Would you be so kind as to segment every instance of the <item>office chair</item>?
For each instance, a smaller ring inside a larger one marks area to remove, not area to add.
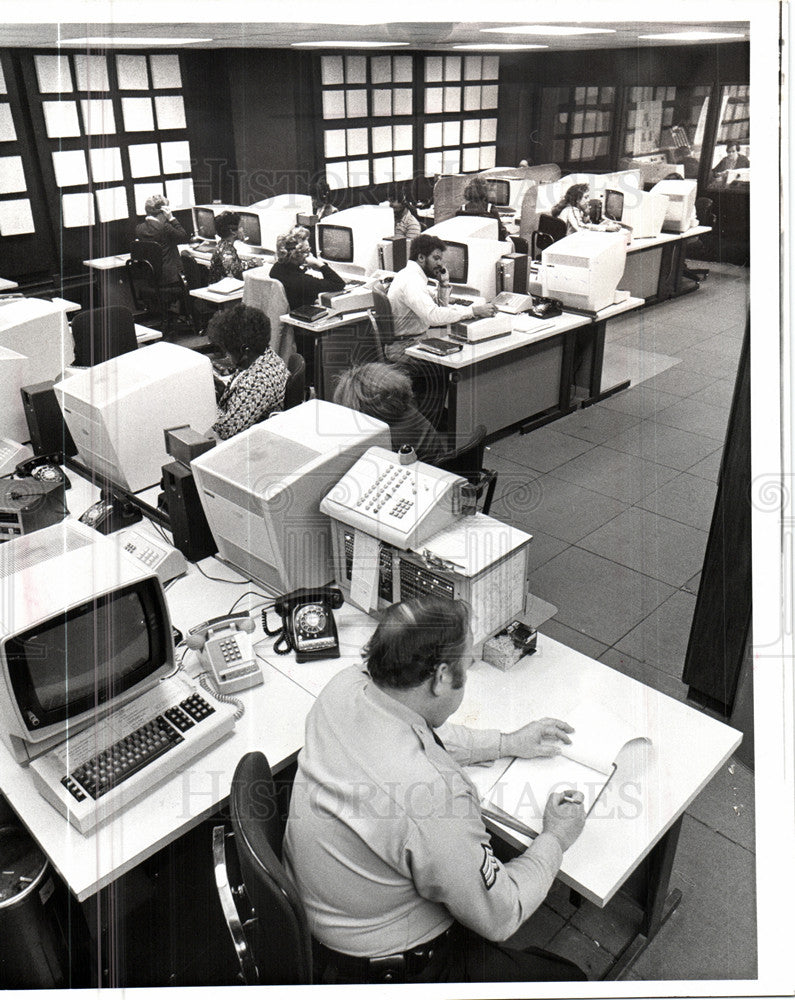
[[[474,512],[482,496],[481,512],[485,514],[489,513],[496,486],[497,471],[483,469],[483,462],[485,447],[486,425],[480,424],[475,429],[471,437],[457,446],[453,444],[451,450],[434,463],[439,468],[462,476],[468,480],[472,488],[471,495],[471,512]]]
[[[547,214],[540,214],[538,220],[538,229],[532,234],[531,245],[531,255],[534,260],[540,259],[541,253],[544,249],[566,236],[567,226],[563,220]]]
[[[244,286],[242,304],[258,309],[268,317],[271,327],[270,348],[287,363],[295,350],[295,335],[292,327],[282,323],[280,317],[288,313],[290,308],[282,282],[269,277],[269,268],[265,266],[247,270],[243,275]]]
[[[172,332],[172,327],[180,318],[191,324],[191,307],[184,280],[180,279],[178,283],[164,285],[162,279],[162,249],[156,242],[136,239],[131,247],[131,256],[126,266],[134,302],[137,309],[142,308],[158,322],[165,338]],[[170,307],[176,303],[177,313],[173,312]]]
[[[286,410],[302,403],[305,398],[305,361],[302,355],[296,352],[291,355],[286,362],[289,374],[285,389],[283,409]]]
[[[216,883],[220,900],[240,966],[240,976],[245,984],[291,985],[312,984],[312,940],[302,903],[281,862],[284,823],[272,774],[266,757],[261,752],[250,752],[243,756],[235,769],[230,794],[230,810],[233,834],[223,826],[213,828],[213,853]]]
[[[695,209],[699,225],[715,227],[716,221],[716,216],[713,210],[713,200],[707,197],[696,198]],[[690,267],[685,259],[682,271],[683,276],[697,283],[704,281],[709,274],[709,269],[698,267]],[[705,237],[714,235],[714,233],[709,233],[687,242],[687,249],[695,251],[699,254],[707,253],[706,241]]]
[[[74,364],[81,367],[90,367],[138,348],[133,315],[129,309],[119,306],[109,306],[82,311],[76,314],[71,322],[75,353]]]
[[[206,287],[208,282],[208,271],[189,251],[182,251],[180,255],[183,273],[188,291]],[[193,329],[196,334],[202,334],[215,311],[220,307],[192,296],[188,296],[189,306]]]

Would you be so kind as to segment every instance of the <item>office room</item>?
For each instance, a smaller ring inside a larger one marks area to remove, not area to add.
[[[786,126],[787,8],[774,2],[674,3],[640,14],[633,4],[545,5],[462,6],[440,18],[410,3],[389,23],[370,24],[358,5],[296,4],[288,16],[245,3],[219,22],[216,6],[77,2],[65,13],[45,3],[10,12],[0,45],[0,309],[3,617],[0,654],[0,984],[5,988],[141,988],[422,983],[429,996],[743,996],[791,994],[787,904],[793,843],[789,522],[789,349],[787,330]],[[477,815],[430,815],[388,791],[427,781],[428,765]],[[431,669],[399,681],[373,668],[379,637]],[[493,734],[465,739],[448,721]]]

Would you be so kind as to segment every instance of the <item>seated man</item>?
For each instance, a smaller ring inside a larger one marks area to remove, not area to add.
[[[188,238],[183,228],[171,212],[168,199],[161,194],[157,194],[148,198],[145,203],[146,216],[143,222],[136,227],[136,239],[156,243],[160,248],[162,256],[162,264],[161,281],[164,286],[179,284],[181,277],[181,262],[177,245],[188,243]]]
[[[493,316],[497,309],[489,303],[471,306],[448,305],[451,289],[448,273],[442,260],[446,246],[438,237],[423,234],[412,240],[409,263],[394,278],[388,290],[395,340],[383,348],[387,360],[400,363],[411,379],[418,409],[436,426],[444,403],[445,382],[442,369],[435,365],[404,356],[406,349],[422,340],[428,333],[430,327],[443,326],[474,317]],[[428,285],[428,278],[435,278],[439,284],[435,293]]]
[[[396,342],[387,346],[386,353],[390,361],[401,360],[406,348],[422,339],[432,326],[444,326],[469,318],[495,315],[496,309],[491,303],[469,306],[448,305],[451,287],[448,274],[443,262],[443,257],[446,246],[438,237],[423,234],[412,240],[409,263],[394,278],[388,291]],[[428,285],[428,278],[436,278],[439,288],[434,293]]]
[[[388,608],[365,650],[367,670],[357,665],[342,671],[325,687],[309,714],[293,792],[284,845],[285,861],[305,906],[316,945],[318,983],[584,980],[577,965],[538,949],[516,950],[496,944],[509,938],[542,903],[558,871],[564,851],[577,839],[585,820],[580,793],[553,793],[545,806],[543,831],[522,855],[504,864],[495,859],[481,816],[478,794],[460,766],[503,756],[555,756],[572,728],[555,719],[541,719],[509,734],[449,725],[435,732],[461,704],[467,670],[473,659],[468,607],[462,602],[427,595]]]

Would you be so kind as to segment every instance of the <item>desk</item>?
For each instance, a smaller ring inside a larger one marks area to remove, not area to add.
[[[0,278],[0,292],[6,292],[11,291],[18,288],[18,283],[12,280],[8,279]]]
[[[190,295],[198,299],[218,305],[222,305],[235,304],[241,302],[243,297],[243,288],[242,285],[240,289],[224,294],[212,291],[208,287],[193,289],[189,290]]]
[[[467,440],[479,424],[485,424],[489,437],[517,424],[528,430],[565,415],[580,403],[572,404],[571,391],[575,378],[589,395],[588,402],[595,402],[601,392],[601,376],[606,321],[611,317],[643,305],[642,300],[632,298],[601,311],[595,318],[566,312],[549,320],[539,320],[537,329],[528,333],[514,332],[507,336],[475,345],[465,345],[461,352],[445,357],[431,355],[414,346],[406,350],[408,355],[447,369],[449,376],[448,403],[448,430],[454,432],[458,440]]]
[[[578,840],[565,854],[558,878],[598,906],[604,907],[645,860],[645,916],[639,933],[627,946],[608,975],[616,979],[652,939],[681,897],[676,893],[665,907],[669,879],[681,818],[688,807],[739,746],[741,733],[545,636],[539,636],[539,652],[504,673],[480,661],[468,673],[463,703],[451,721],[480,728],[516,729],[530,718],[550,716],[564,719],[573,706],[594,701],[615,706],[618,713],[652,741],[651,752],[642,766],[616,773]],[[530,842],[502,827],[498,834],[521,849]]]
[[[683,233],[670,233],[662,232],[655,238],[633,239],[627,250],[627,258],[624,273],[620,283],[622,288],[628,289],[633,296],[644,298],[649,304],[666,300],[688,291],[695,290],[697,285],[684,286],[681,281],[687,242],[712,230],[708,226],[696,226]]]
[[[128,309],[133,313],[137,311],[134,304],[126,270],[126,263],[130,258],[130,253],[123,253],[99,258],[86,260],[82,262],[90,271],[91,277],[97,288],[97,306],[104,306],[118,305]]]
[[[286,314],[279,317],[280,321],[294,330],[298,349],[305,358],[314,387],[317,397],[328,401],[332,399],[335,387],[334,376],[349,368],[354,364],[377,360],[370,316],[366,310],[323,318],[313,323],[304,322]]]

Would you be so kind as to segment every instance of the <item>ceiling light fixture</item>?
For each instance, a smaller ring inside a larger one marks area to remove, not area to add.
[[[559,25],[512,25],[514,26],[494,27],[481,29],[481,31],[491,33],[557,36],[569,36],[597,34],[617,33],[615,28],[582,27]]]
[[[170,47],[212,42],[213,38],[208,38],[134,37],[117,36],[113,37],[92,37],[59,39],[58,45],[79,46],[89,48],[117,48],[126,46],[157,47]]]
[[[660,40],[698,41],[703,40],[728,39],[736,38],[738,39],[745,38],[745,33],[721,32],[714,32],[703,30],[688,30],[686,31],[642,35],[638,35],[638,39]]]
[[[329,40],[327,41],[316,41],[294,42],[291,47],[318,48],[355,48],[359,49],[376,48],[391,48],[407,46],[411,43],[403,41],[344,40]]]
[[[482,51],[513,51],[522,50],[545,49],[549,48],[546,44],[524,43],[482,43],[478,44],[459,44],[453,45],[453,48],[459,50]]]

